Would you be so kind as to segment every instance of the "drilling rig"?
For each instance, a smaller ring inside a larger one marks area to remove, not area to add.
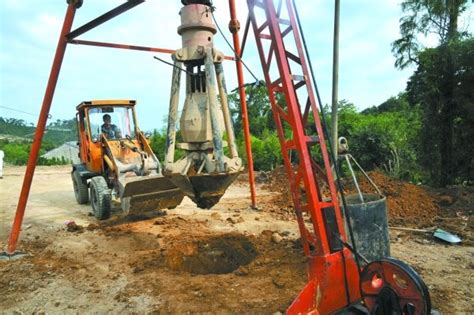
[[[243,168],[242,161],[238,155],[228,101],[223,68],[224,54],[214,47],[214,35],[217,31],[213,21],[210,1],[183,1],[184,5],[180,12],[181,24],[177,30],[182,39],[182,47],[173,54],[174,68],[172,77],[165,159],[163,173],[167,177],[201,208],[210,208],[218,202],[227,188],[237,177]],[[177,144],[177,131],[178,111],[182,72],[186,73],[185,84],[186,95],[179,123],[180,128],[181,142]],[[184,155],[181,159],[175,160],[175,149],[180,149],[184,151]],[[229,148],[229,157],[224,154],[225,145]],[[224,131],[227,141],[223,141]]]

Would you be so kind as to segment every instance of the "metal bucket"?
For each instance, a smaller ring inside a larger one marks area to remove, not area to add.
[[[346,212],[352,227],[356,244],[357,251],[370,261],[376,260],[390,256],[390,243],[388,227],[386,197],[374,194],[362,194],[363,203],[359,194],[346,196],[346,203],[349,211]]]

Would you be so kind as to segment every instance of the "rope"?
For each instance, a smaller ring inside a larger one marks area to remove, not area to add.
[[[211,11],[210,11],[213,18],[215,24],[219,32],[227,44],[234,54],[237,61],[240,61],[255,80],[255,81],[259,81],[259,80],[239,55],[237,54],[229,40],[227,39],[222,30],[215,17],[213,13],[215,9],[216,8],[211,8]]]

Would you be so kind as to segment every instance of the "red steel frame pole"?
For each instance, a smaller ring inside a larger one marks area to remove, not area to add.
[[[229,26],[229,28],[233,36],[234,49],[236,56],[236,64],[238,80],[238,85],[242,116],[245,142],[247,156],[250,190],[252,207],[256,209],[256,197],[255,178],[253,166],[253,160],[248,116],[246,94],[244,83],[243,68],[241,59],[241,51],[240,40],[238,32],[240,27],[239,22],[237,19],[235,5],[235,0],[229,0],[229,5],[231,20]]]
[[[67,44],[66,35],[70,33],[76,10],[76,1],[70,1],[67,10],[58,43],[43,102],[35,133],[34,139],[32,144],[24,179],[15,216],[10,236],[8,241],[7,254],[11,255],[15,252],[20,233],[26,206],[36,165],[38,156],[40,149],[54,93],[58,79]]]
[[[141,46],[125,44],[110,43],[106,42],[101,42],[85,40],[80,40],[74,39],[69,41],[70,44],[82,45],[91,46],[111,48],[124,49],[142,51],[147,51],[152,52],[172,54],[176,52],[176,50],[161,48]],[[235,57],[229,56],[224,56],[224,60],[235,60]]]

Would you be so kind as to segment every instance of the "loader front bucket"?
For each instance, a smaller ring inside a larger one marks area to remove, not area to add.
[[[233,173],[201,174],[190,176],[174,174],[168,176],[169,180],[191,199],[195,202],[198,207],[204,209],[209,209],[219,202],[220,199],[224,194],[226,190],[234,181],[241,172],[235,172]]]
[[[120,180],[119,179],[120,189],[120,196],[122,203],[122,209],[129,214],[134,214],[163,209],[171,209],[177,207],[181,202],[184,196],[180,189],[167,178],[160,175],[151,175],[149,176],[126,177]]]

